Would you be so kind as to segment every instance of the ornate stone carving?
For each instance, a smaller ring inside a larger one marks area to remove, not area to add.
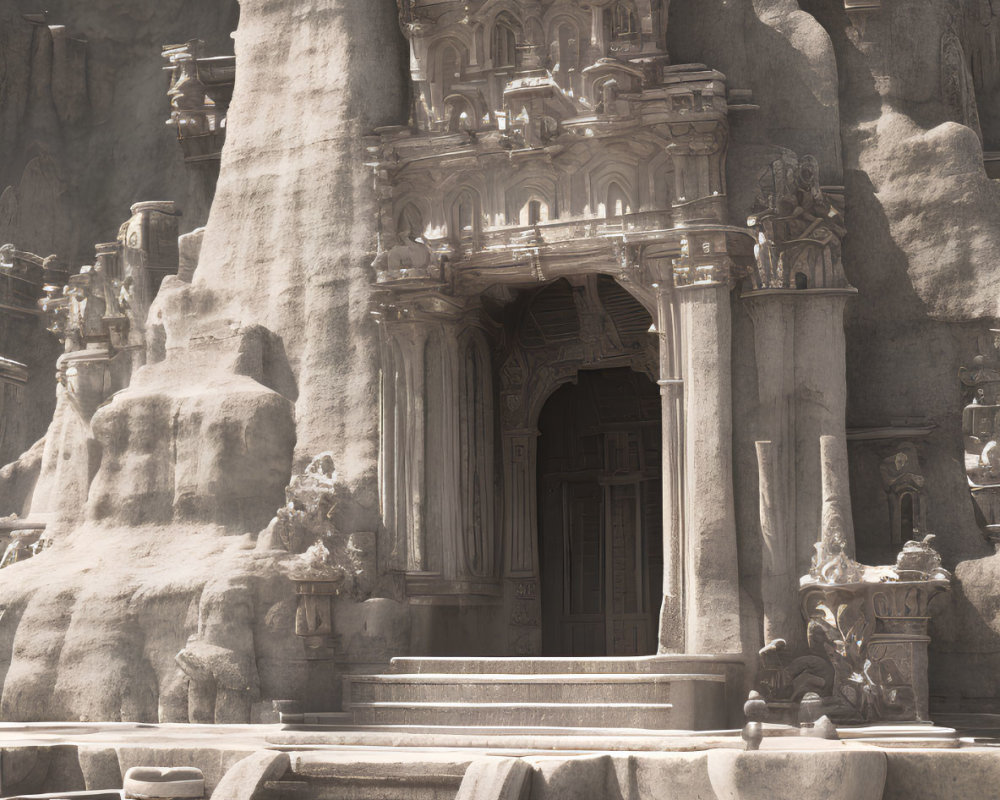
[[[928,720],[927,673],[927,656],[929,605],[934,596],[949,588],[950,576],[940,565],[940,557],[930,546],[933,537],[926,537],[922,542],[908,541],[894,568],[880,568],[870,577],[848,583],[807,583],[802,588],[803,609],[808,620],[810,642],[818,641],[834,670],[834,690],[827,700],[831,717],[844,721],[911,720]]]
[[[966,401],[962,419],[965,456],[965,467],[969,486],[987,538],[995,544],[1000,543],[1000,434],[1000,357],[996,343],[997,330],[978,336],[978,354],[974,357],[971,368],[959,368],[959,378],[965,389]]]
[[[856,562],[850,555],[851,534],[842,501],[846,487],[846,456],[833,436],[824,436],[821,442],[824,505],[822,534],[809,573],[801,579],[800,602],[807,625],[808,653],[795,657],[780,638],[760,650],[759,682],[769,701],[776,704],[795,703],[812,691],[823,699],[824,712],[835,720],[845,722],[870,722],[882,720],[926,720],[928,716],[927,665],[929,606],[932,598],[949,587],[950,577],[932,546],[933,536],[906,542],[894,566],[868,567]]]
[[[328,662],[333,658],[334,605],[338,598],[361,600],[369,594],[375,571],[374,548],[367,540],[371,535],[342,533],[335,525],[335,510],[346,489],[338,482],[332,454],[323,453],[315,457],[303,473],[294,476],[286,491],[286,502],[261,536],[265,545],[286,550],[296,556],[286,563],[287,574],[294,584],[296,597],[295,633],[304,639],[309,661]]]
[[[924,488],[925,480],[916,446],[911,442],[902,442],[895,448],[893,453],[882,460],[880,471],[889,506],[891,542],[899,546],[917,531],[924,530],[926,526],[926,514]]]
[[[226,118],[235,80],[235,58],[231,56],[204,57],[204,41],[192,40],[184,44],[164,46],[162,55],[168,61],[171,80],[168,96],[171,104],[171,117],[166,123],[175,127],[187,162],[219,160],[225,139]]]
[[[499,282],[512,285],[548,280],[561,274],[607,271],[615,246],[632,237],[677,244],[683,235],[675,221],[721,224],[726,216],[723,165],[728,135],[725,77],[700,65],[668,65],[664,51],[665,11],[661,4],[612,3],[603,8],[561,4],[544,9],[520,0],[498,8],[449,0],[431,7],[400,2],[400,18],[411,47],[415,131],[395,126],[382,129],[367,144],[379,199],[381,243],[376,266],[379,284],[437,280],[469,295]],[[711,275],[711,281],[728,280],[724,238]],[[700,273],[691,283],[705,283]]]
[[[9,315],[25,318],[34,316],[37,312],[36,304],[50,286],[61,286],[66,280],[67,270],[54,254],[44,258],[33,253],[19,250],[12,244],[0,245],[0,318]]]
[[[790,151],[774,162],[758,179],[758,195],[747,224],[754,230],[758,243],[755,249],[756,269],[752,276],[754,289],[850,289],[843,271],[841,256],[841,240],[846,234],[842,212],[819,185],[819,164],[813,156],[800,157]]]
[[[337,593],[349,594],[357,590],[357,578],[362,572],[364,565],[350,535],[341,534],[335,528],[334,515],[339,495],[343,490],[338,483],[332,455],[324,452],[313,459],[304,472],[294,477],[286,490],[286,504],[280,509],[269,527],[273,539],[289,552],[299,556],[291,567],[292,576],[298,580],[320,581],[337,585]]]

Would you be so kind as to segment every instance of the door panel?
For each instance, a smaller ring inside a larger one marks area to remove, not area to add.
[[[629,656],[655,653],[662,560],[659,502],[659,430],[655,420],[610,417],[609,413],[628,405],[626,389],[596,398],[580,391],[585,381],[581,374],[581,388],[569,387],[552,396],[571,395],[569,389],[583,395],[556,407],[548,421],[549,404],[539,424],[543,434],[539,448],[539,524],[543,618],[543,654],[555,656]],[[646,403],[655,413],[657,404]],[[604,379],[605,388],[615,384]]]

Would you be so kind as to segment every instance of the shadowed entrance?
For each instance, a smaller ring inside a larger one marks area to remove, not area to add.
[[[657,625],[662,577],[660,396],[657,386],[646,376],[626,368],[580,371],[577,383],[564,385],[549,398],[540,415],[538,452],[539,542],[542,606],[542,653],[552,656],[622,656],[652,654],[657,650]]]

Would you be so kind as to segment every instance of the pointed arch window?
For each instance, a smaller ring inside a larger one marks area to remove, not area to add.
[[[565,73],[578,68],[579,50],[579,34],[573,23],[565,22],[558,25],[556,40],[558,48],[558,60],[553,66],[558,73]]]
[[[618,182],[612,182],[608,185],[605,209],[605,216],[608,218],[621,216],[630,213],[631,210],[628,196]]]
[[[443,92],[447,93],[453,85],[460,82],[462,77],[463,62],[462,55],[454,45],[446,44],[439,50],[439,59],[440,81]]]
[[[451,219],[453,227],[452,238],[466,240],[474,239],[478,234],[479,222],[479,207],[478,198],[472,190],[465,189],[456,198],[453,205]]]
[[[517,24],[504,12],[497,17],[492,31],[491,44],[491,55],[494,68],[514,67],[515,62],[517,35]]]
[[[615,38],[631,38],[639,33],[638,23],[636,14],[631,4],[624,2],[618,2],[615,6],[613,12],[613,34]]]
[[[461,95],[451,95],[445,101],[445,115],[449,132],[455,133],[465,131],[471,131],[476,129],[476,114],[469,100]]]

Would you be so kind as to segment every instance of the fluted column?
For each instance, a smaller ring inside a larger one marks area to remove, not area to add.
[[[426,454],[425,367],[425,351],[428,334],[427,325],[420,323],[406,323],[394,326],[393,334],[402,362],[399,366],[401,383],[397,388],[397,404],[401,388],[406,412],[405,417],[396,416],[397,445],[403,447],[404,455],[397,471],[396,501],[397,521],[405,528],[406,554],[406,569],[410,572],[421,572],[427,568],[423,508],[425,494],[426,476],[424,467]]]

